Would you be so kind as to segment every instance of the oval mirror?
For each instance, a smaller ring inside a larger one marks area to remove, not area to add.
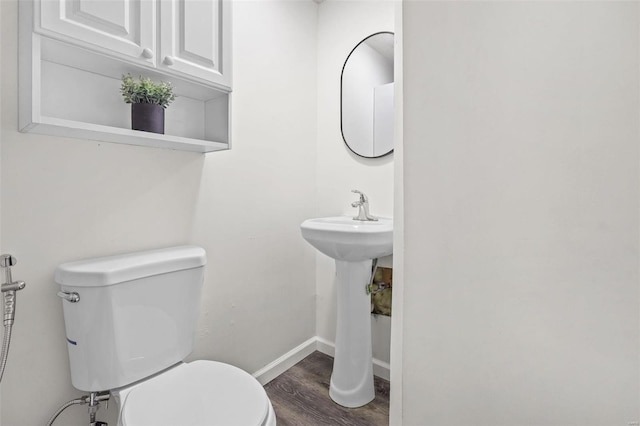
[[[343,138],[349,149],[359,156],[370,158],[381,157],[393,152],[394,70],[394,34],[390,32],[379,32],[366,38],[356,45],[346,58],[342,71],[341,80],[341,129]]]

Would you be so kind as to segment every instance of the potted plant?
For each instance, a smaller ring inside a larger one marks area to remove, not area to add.
[[[125,102],[131,104],[131,122],[133,130],[138,130],[157,133],[164,134],[164,113],[166,108],[175,98],[173,91],[174,88],[170,82],[164,82],[154,83],[150,78],[141,76],[137,82],[130,74],[122,76],[122,80],[121,91]]]

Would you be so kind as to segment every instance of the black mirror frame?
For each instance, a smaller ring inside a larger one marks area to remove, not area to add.
[[[384,34],[390,34],[395,37],[395,33],[390,31],[381,31],[370,35],[361,40],[350,52],[347,56],[344,63],[341,71],[340,86],[340,127],[342,138],[345,144],[350,151],[356,155],[362,158],[381,158],[389,155],[394,152],[394,148],[387,152],[381,155],[377,156],[368,156],[362,155],[356,152],[351,148],[344,135],[343,126],[343,77],[345,68],[348,61],[351,56],[356,49],[363,43],[370,38],[377,35]]]

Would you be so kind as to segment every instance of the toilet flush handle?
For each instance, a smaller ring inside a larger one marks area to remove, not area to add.
[[[57,293],[57,296],[72,303],[76,303],[80,301],[80,295],[76,292],[63,292],[61,291]]]

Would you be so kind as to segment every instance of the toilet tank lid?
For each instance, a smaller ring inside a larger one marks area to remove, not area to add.
[[[204,266],[206,262],[206,253],[203,248],[195,246],[181,246],[103,257],[87,259],[65,263],[58,266],[55,272],[55,282],[61,285],[69,286],[88,287],[106,286],[151,276]]]

